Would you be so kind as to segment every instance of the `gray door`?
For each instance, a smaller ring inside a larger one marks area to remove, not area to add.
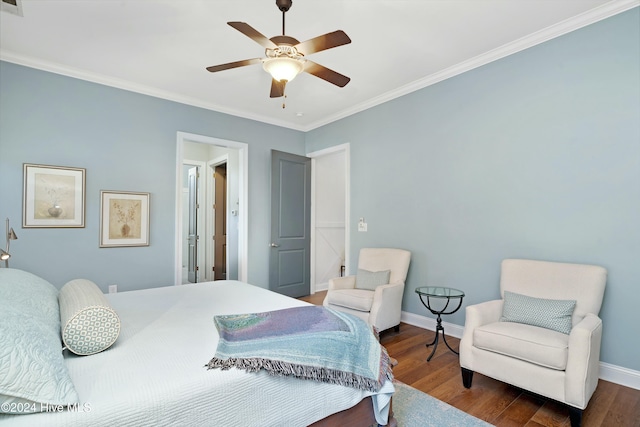
[[[198,240],[199,238],[197,228],[197,210],[199,206],[197,202],[198,188],[198,167],[189,168],[188,175],[189,212],[188,225],[188,281],[192,283],[196,283],[198,278]]]
[[[271,187],[271,211],[270,278],[269,289],[293,297],[305,296],[310,294],[310,235],[311,179],[311,159],[303,156],[272,150]]]

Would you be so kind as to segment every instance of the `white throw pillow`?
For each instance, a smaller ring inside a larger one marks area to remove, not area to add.
[[[78,355],[91,355],[105,350],[115,343],[120,331],[120,321],[118,315],[111,307],[107,299],[95,283],[84,279],[75,279],[64,285],[59,294],[60,314],[63,341],[67,349]]]

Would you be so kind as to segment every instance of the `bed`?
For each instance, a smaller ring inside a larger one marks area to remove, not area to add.
[[[81,403],[57,412],[56,408],[25,415],[0,415],[0,425],[25,426],[111,426],[115,425],[156,426],[173,425],[278,426],[337,425],[358,425],[334,419],[352,416],[347,410],[367,413],[362,425],[371,425],[372,416],[381,424],[396,422],[389,415],[393,390],[392,381],[387,381],[378,392],[365,391],[339,385],[287,377],[272,376],[263,371],[251,373],[236,369],[223,370],[217,369],[207,370],[204,366],[216,352],[219,336],[213,321],[213,315],[252,313],[304,306],[309,304],[249,284],[237,281],[218,281],[172,287],[165,287],[106,295],[109,303],[120,319],[120,333],[115,343],[105,351],[82,357],[64,350],[64,364]],[[0,289],[3,280],[0,274]]]

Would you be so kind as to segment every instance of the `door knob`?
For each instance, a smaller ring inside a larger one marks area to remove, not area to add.
[[[270,247],[274,248],[279,247],[279,245],[275,243],[271,243],[270,246]]]

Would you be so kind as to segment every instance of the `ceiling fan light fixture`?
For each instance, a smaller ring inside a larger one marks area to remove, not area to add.
[[[349,77],[343,75],[321,65],[304,58],[311,54],[351,43],[351,40],[344,31],[340,30],[329,33],[301,42],[294,38],[286,35],[285,28],[285,15],[292,5],[292,0],[275,0],[278,8],[282,13],[282,35],[268,38],[245,22],[235,21],[228,21],[228,25],[245,35],[264,48],[266,58],[254,58],[207,67],[205,69],[211,73],[261,63],[264,70],[268,72],[272,78],[270,94],[270,98],[286,97],[285,90],[286,84],[291,81],[302,72],[310,74],[326,81],[339,87],[343,87],[350,81]]]
[[[275,58],[269,58],[264,60],[263,67],[272,77],[276,81],[282,81],[291,82],[303,69],[303,61],[287,57],[277,57]]]

